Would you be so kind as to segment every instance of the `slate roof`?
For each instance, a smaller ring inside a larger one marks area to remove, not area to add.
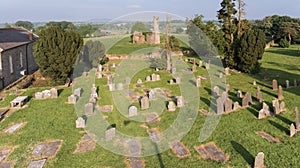
[[[0,28],[0,53],[2,48],[3,51],[13,48],[26,44],[30,43],[36,40],[38,37],[37,35],[33,34],[33,38],[31,41],[29,38],[29,34],[32,33],[27,30],[22,28]]]

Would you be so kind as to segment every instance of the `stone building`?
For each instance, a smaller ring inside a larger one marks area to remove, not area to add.
[[[34,42],[38,39],[38,36],[27,30],[22,28],[1,28],[0,31],[0,89],[2,89],[14,82],[23,76],[29,74],[31,74],[37,70],[38,66],[35,61],[33,55],[33,46]]]

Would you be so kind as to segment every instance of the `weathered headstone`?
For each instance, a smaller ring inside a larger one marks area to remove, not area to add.
[[[58,92],[56,88],[51,88],[50,90],[51,98],[57,98],[58,96]]]
[[[227,98],[228,98],[228,96],[227,92],[223,91],[221,95],[221,99],[223,103],[225,103]]]
[[[272,86],[273,90],[278,90],[278,87],[277,80],[274,79],[272,82]]]
[[[156,81],[157,79],[157,75],[153,73],[151,76],[152,81]]]
[[[269,106],[265,103],[263,103],[263,110],[266,116],[271,116],[271,114]]]
[[[173,101],[169,101],[168,106],[168,111],[175,111],[176,109],[175,103]]]
[[[92,103],[87,103],[85,106],[85,114],[88,115],[93,115],[94,113],[94,104]]]
[[[231,74],[229,72],[229,67],[226,67],[224,71],[224,72],[226,76]]]
[[[155,91],[152,89],[151,89],[148,94],[149,100],[154,100],[155,98]]]
[[[36,92],[35,95],[35,99],[43,99],[43,93],[41,92]]]
[[[197,77],[196,82],[196,87],[199,87],[197,88],[201,87],[201,78],[199,77]]]
[[[297,81],[298,80],[294,79],[294,87],[297,87]]]
[[[130,77],[126,77],[125,80],[125,84],[128,85],[129,85],[131,80]]]
[[[86,124],[84,119],[81,117],[79,117],[76,121],[76,128],[85,128]]]
[[[74,90],[74,96],[77,96],[78,98],[81,97],[82,89],[80,88],[78,88]]]
[[[76,104],[77,100],[77,96],[73,95],[70,95],[68,98],[68,103],[71,104]]]
[[[115,91],[115,83],[111,83],[110,85],[109,83],[109,91]]]
[[[286,111],[285,107],[285,103],[282,101],[279,106],[280,110],[280,112],[282,112]]]
[[[225,112],[231,112],[232,110],[232,100],[230,98],[226,98],[225,105]]]
[[[238,98],[242,98],[243,97],[242,92],[243,91],[239,90],[237,92],[237,96]]]
[[[151,81],[151,77],[149,76],[146,77],[146,82],[147,82]]]
[[[290,87],[289,82],[289,80],[286,80],[286,88],[289,88]]]
[[[293,137],[297,132],[295,127],[293,123],[290,125],[290,137]]]
[[[117,90],[123,90],[123,83],[118,83],[117,88]]]
[[[282,87],[283,86],[279,85],[278,90],[278,99],[280,100],[284,99]]]
[[[141,108],[142,110],[147,109],[151,106],[150,105],[149,100],[147,96],[144,96],[141,100]]]
[[[264,153],[263,152],[259,152],[257,156],[255,158],[254,168],[265,168],[264,161]]]
[[[200,59],[199,62],[198,66],[201,67],[202,67],[203,63]]]
[[[115,128],[109,128],[107,131],[106,129],[105,136],[106,141],[108,141],[112,140],[115,136]]]
[[[233,108],[234,111],[240,108],[241,106],[240,107],[239,102],[235,102]]]
[[[213,93],[214,97],[216,97],[220,95],[219,90],[220,90],[218,86],[215,86],[213,89]]]
[[[230,84],[226,84],[226,92],[229,93],[230,91]]]
[[[256,81],[254,79],[253,84],[253,86],[256,86]]]
[[[110,75],[108,75],[107,78],[107,85],[109,85],[113,83],[113,77]]]
[[[160,81],[160,75],[158,73],[156,76],[156,80],[159,81]]]
[[[98,72],[102,72],[103,67],[100,63],[98,66],[98,70],[97,68]]]
[[[184,101],[183,96],[177,96],[177,107],[180,108],[184,106]]]
[[[242,100],[242,106],[245,107],[249,106],[249,102],[251,104],[253,104],[252,99],[251,93],[250,92],[246,92],[245,96]]]
[[[224,112],[224,103],[221,97],[219,97],[219,99],[218,97],[216,101],[217,103],[217,114],[223,114]]]
[[[142,84],[143,83],[141,79],[138,79],[137,82],[137,84]]]
[[[276,114],[280,114],[280,110],[279,103],[278,99],[276,99],[272,101],[273,109],[274,113]]]
[[[129,115],[129,117],[137,116],[138,115],[137,112],[137,107],[133,106],[130,106],[128,111]]]
[[[257,99],[261,104],[263,102],[262,93],[259,87],[257,87],[257,92],[256,93]]]
[[[295,115],[296,113],[295,118],[295,125],[297,130],[299,130],[300,128],[299,118],[299,114],[298,107],[296,107],[295,110]]]

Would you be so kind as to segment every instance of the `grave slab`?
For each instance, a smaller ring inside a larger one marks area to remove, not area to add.
[[[173,153],[177,155],[177,157],[182,158],[184,158],[190,156],[190,152],[187,148],[182,142],[177,141],[175,142],[174,142],[170,144],[170,148],[172,149]]]
[[[269,141],[269,142],[276,143],[281,143],[281,141],[277,138],[276,138],[269,134],[265,132],[257,132],[257,134],[261,136],[263,138]]]
[[[43,168],[45,163],[46,163],[46,160],[48,159],[43,159],[39,160],[35,160],[30,163],[28,167],[29,168]]]
[[[200,146],[195,147],[196,150],[200,155],[203,159],[207,159],[214,160],[220,162],[225,162],[229,160],[229,156],[225,154],[222,150],[215,145],[215,143],[211,142]]]

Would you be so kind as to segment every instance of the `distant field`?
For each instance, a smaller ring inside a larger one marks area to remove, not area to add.
[[[300,93],[300,87],[295,88],[284,89],[283,93],[287,111],[275,117],[257,120],[258,112],[261,108],[261,104],[257,103],[247,108],[222,116],[220,122],[211,136],[204,142],[199,142],[200,131],[207,117],[200,112],[192,128],[182,141],[191,152],[191,156],[180,159],[171,150],[152,156],[144,157],[146,167],[202,167],[206,168],[225,167],[253,167],[254,159],[258,152],[265,152],[265,166],[270,167],[300,167],[299,151],[300,145],[300,134],[290,139],[289,132],[290,125],[295,119],[294,107],[300,105],[299,99]],[[55,99],[37,100],[31,99],[26,108],[15,111],[0,122],[0,147],[12,146],[16,147],[13,153],[8,157],[7,161],[16,161],[15,167],[27,167],[31,159],[31,155],[34,145],[45,140],[63,140],[62,146],[55,158],[47,160],[45,167],[112,167],[121,168],[126,167],[126,157],[114,154],[104,149],[99,145],[92,151],[80,154],[73,153],[82,135],[78,133],[84,129],[75,129],[76,112],[73,105],[66,104],[67,98],[72,92],[72,88],[59,88],[59,98]],[[272,108],[272,100],[277,96],[277,91],[272,91],[271,84],[272,79],[278,79],[279,84],[285,87],[285,80],[289,80],[292,87],[294,79],[300,80],[300,45],[293,45],[290,49],[284,49],[275,47],[267,50],[262,58],[262,72],[253,76],[247,74],[230,72],[232,74],[225,79],[231,86],[229,97],[241,104],[241,99],[235,97],[237,90],[247,91],[251,92],[254,102],[256,95],[256,87],[252,85],[253,81],[257,80],[257,85],[261,88],[264,100]],[[111,94],[108,90],[107,79],[95,79],[95,84],[100,87],[98,93],[100,97],[97,104],[101,105],[114,104],[114,109],[112,113],[107,113],[110,124],[116,124],[118,130],[128,134],[146,136],[146,130],[140,127],[141,123],[129,121],[116,110]],[[228,162],[222,163],[202,159],[193,147],[213,141],[231,158]],[[202,79],[202,86],[199,90],[200,96],[199,109],[209,109],[211,97],[211,81]],[[179,93],[179,89],[174,85],[166,83],[172,76],[160,70],[161,81],[145,84],[145,88],[160,87],[172,90],[174,95]],[[153,128],[159,128],[162,132],[177,118],[178,110],[170,113],[165,110],[161,116],[161,122],[148,127]],[[118,54],[129,54],[134,48],[129,43],[129,36],[116,43],[123,45],[112,48],[111,53]],[[6,134],[2,131],[15,122],[28,122],[24,127],[12,134]],[[257,131],[264,131],[281,140],[282,143],[277,144],[271,143],[257,135]],[[153,69],[146,68],[133,76],[131,87],[139,77],[145,81],[144,77],[153,73]],[[17,96],[10,90],[4,100],[0,101],[0,107],[8,107],[11,100]],[[31,88],[24,91],[23,95],[33,96],[34,92],[43,90],[45,88]],[[107,46],[111,46],[113,43],[110,37],[95,39],[101,41]],[[197,71],[194,75],[208,76],[206,69],[197,67]],[[116,41],[121,37],[113,37]]]

